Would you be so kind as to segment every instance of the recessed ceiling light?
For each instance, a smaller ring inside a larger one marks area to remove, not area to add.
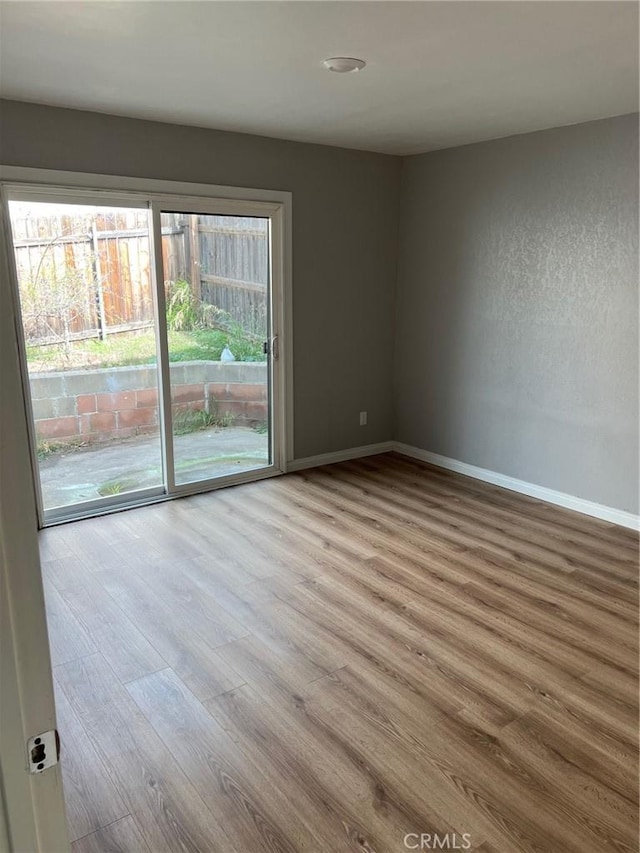
[[[345,73],[356,72],[364,68],[366,64],[366,62],[360,59],[349,57],[332,57],[323,61],[325,68],[331,71],[339,73]]]

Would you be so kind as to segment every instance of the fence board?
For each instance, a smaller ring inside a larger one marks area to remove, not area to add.
[[[96,300],[96,284],[102,285],[103,321],[107,331],[153,322],[149,243],[146,211],[113,211],[80,209],[74,212],[12,217],[16,263],[21,294],[25,332],[29,343],[56,341],[56,337],[71,339],[96,336],[100,326]],[[253,217],[203,216],[162,213],[162,252],[165,281],[184,279],[190,282],[195,296],[226,311],[248,331],[263,334],[266,321],[269,266],[268,220]],[[96,229],[97,253],[92,250],[91,227]]]

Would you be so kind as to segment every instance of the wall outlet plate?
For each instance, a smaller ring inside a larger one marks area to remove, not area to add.
[[[59,737],[56,730],[51,730],[30,738],[27,743],[27,747],[30,773],[37,774],[56,764],[59,758]]]
[[[364,412],[360,412],[360,416],[359,421],[360,426],[364,426],[367,425],[367,411],[362,411]]]

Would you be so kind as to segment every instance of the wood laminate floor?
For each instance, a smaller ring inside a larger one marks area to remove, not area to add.
[[[323,468],[46,530],[41,539],[69,825],[75,853],[207,853],[388,852],[422,849],[471,849],[484,853],[637,851],[637,546],[635,533],[391,454]]]

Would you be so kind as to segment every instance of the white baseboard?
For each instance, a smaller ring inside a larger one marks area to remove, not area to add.
[[[347,461],[358,458],[390,452],[396,449],[396,443],[392,441],[361,446],[335,452],[322,454],[310,457],[292,460],[287,463],[287,472],[292,472],[315,467]]]
[[[629,512],[606,506],[564,493],[514,478],[408,445],[396,442],[394,450],[399,453],[431,464],[449,470],[514,491],[593,517],[635,530],[640,530],[640,517]]]

